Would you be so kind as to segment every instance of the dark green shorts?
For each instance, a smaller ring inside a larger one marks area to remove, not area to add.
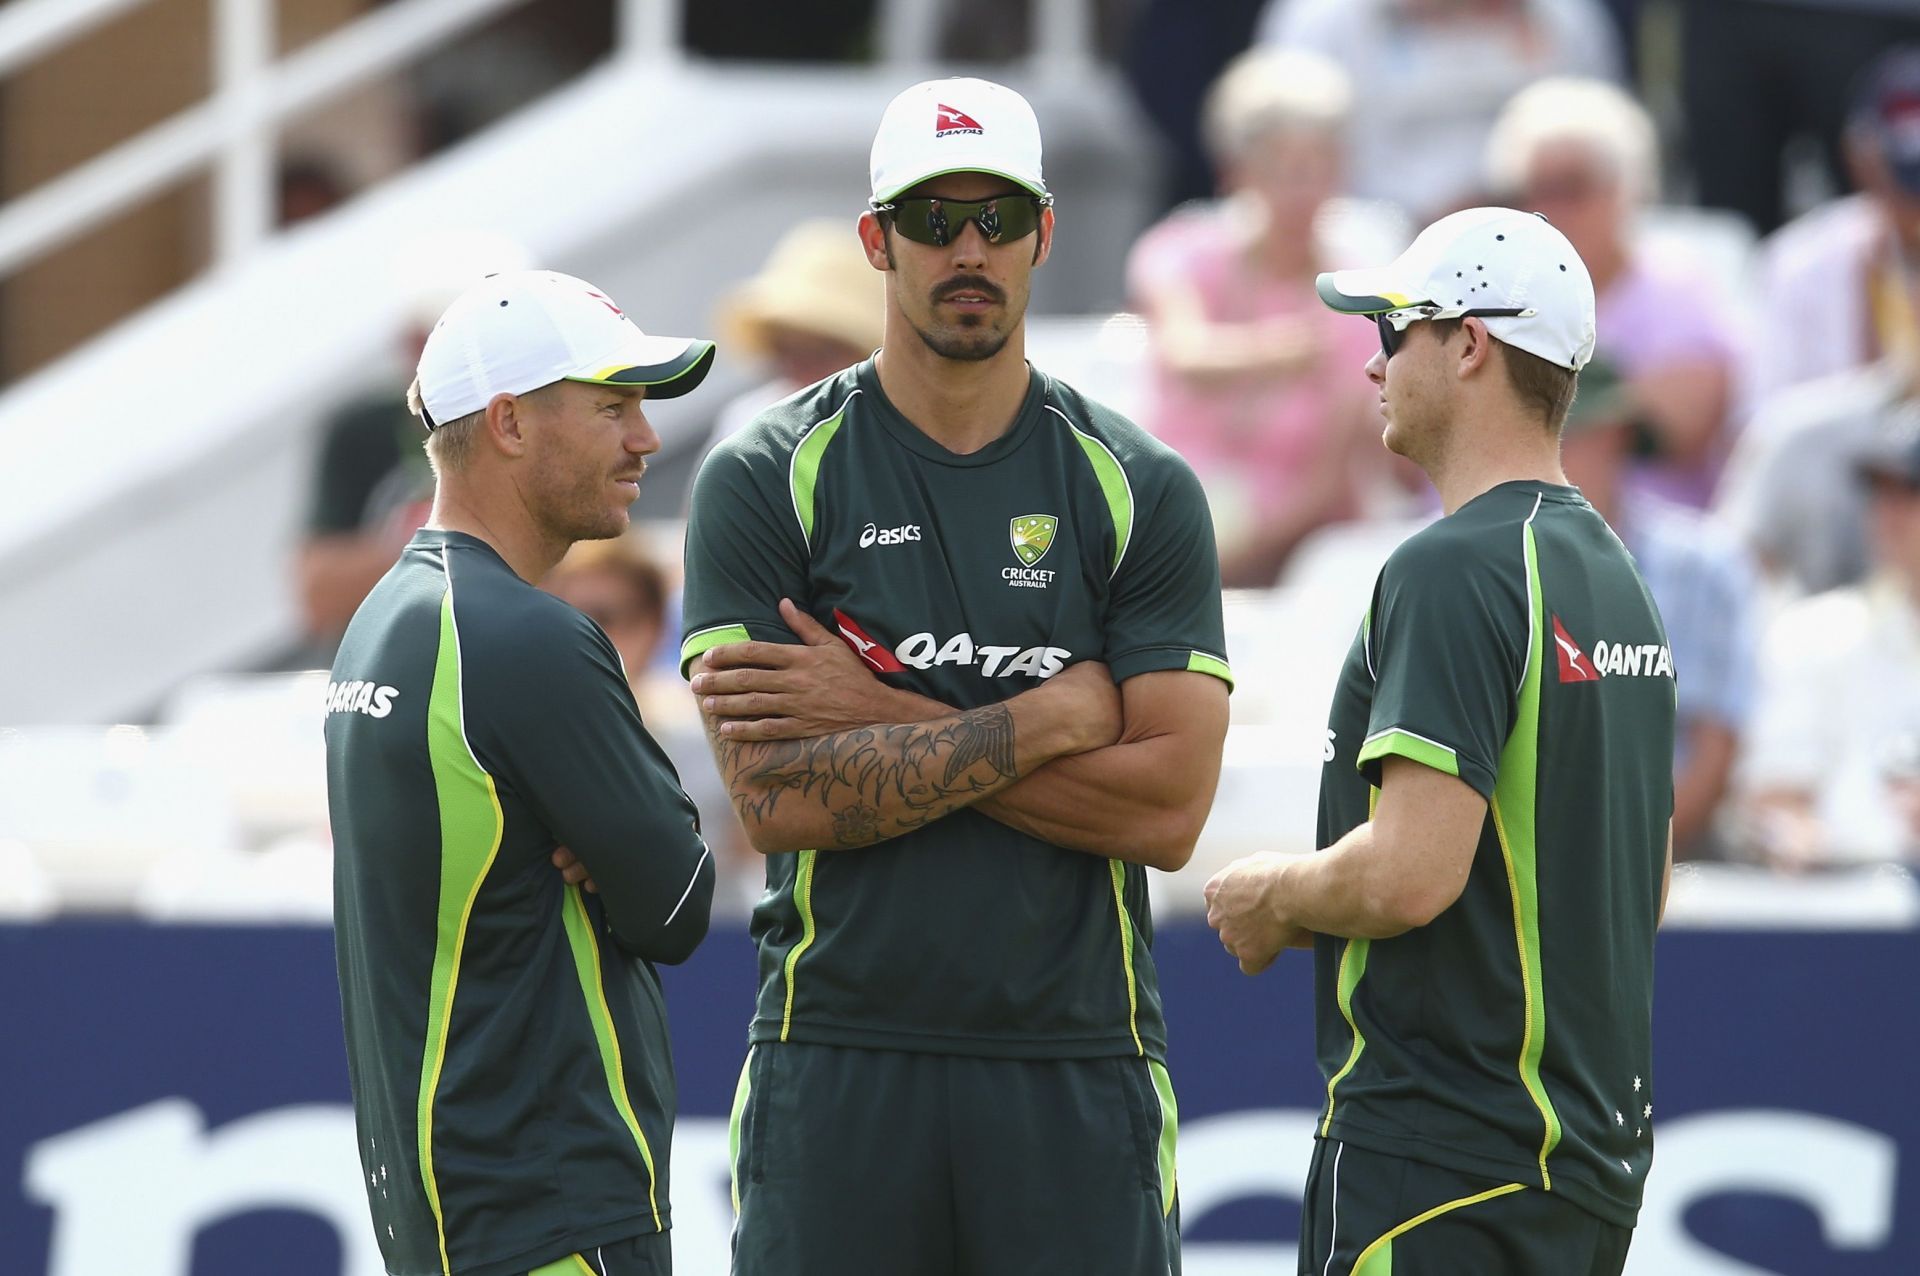
[[[789,1043],[754,1045],[743,1070],[732,1123],[735,1206],[733,1276],[1166,1276],[1180,1272],[1174,1163],[1177,1115],[1165,1068],[1136,1057],[1081,1060],[1002,1060]]]
[[[1559,1196],[1533,1188],[1376,1153],[1330,1139],[1316,1140],[1304,1201],[1298,1276],[1590,1276],[1620,1276],[1633,1232],[1602,1220]]]
[[[670,1232],[657,1232],[645,1234],[571,1255],[533,1270],[527,1276],[672,1276],[672,1258]]]

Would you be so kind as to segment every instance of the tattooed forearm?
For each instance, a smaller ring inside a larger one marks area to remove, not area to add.
[[[839,845],[850,847],[870,844],[879,839],[879,813],[874,807],[860,804],[856,804],[834,813],[835,840]]]
[[[994,705],[926,723],[865,727],[807,740],[741,743],[714,736],[715,752],[735,806],[750,831],[780,818],[806,818],[793,804],[820,807],[822,843],[841,850],[868,845],[932,822],[1018,779],[1013,715],[1005,705]]]

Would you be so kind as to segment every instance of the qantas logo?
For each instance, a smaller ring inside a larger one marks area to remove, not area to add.
[[[1601,677],[1587,656],[1568,634],[1558,616],[1551,617],[1559,670],[1559,678],[1562,683],[1597,681]]]
[[[1670,647],[1660,644],[1612,643],[1602,639],[1594,642],[1592,657],[1588,657],[1568,633],[1556,614],[1551,617],[1561,683],[1594,682],[1606,677],[1674,677]]]
[[[948,664],[977,668],[983,677],[1027,676],[1044,680],[1064,670],[1072,656],[1070,650],[1052,646],[1021,647],[976,642],[972,634],[964,631],[943,641],[930,631],[913,634],[890,650],[851,617],[837,609],[832,613],[841,638],[877,673],[898,673],[910,668],[924,671]]]
[[[967,114],[945,104],[937,104],[935,136],[940,137],[952,135],[984,135],[984,130],[980,124]]]
[[[396,688],[369,680],[342,680],[329,683],[325,701],[326,713],[354,712],[377,718],[387,718],[399,693]]]
[[[605,295],[590,288],[586,290],[588,294],[603,305],[618,317],[624,318],[624,312]]]
[[[857,655],[877,672],[884,673],[904,672],[905,666],[876,640],[870,637],[858,623],[839,609],[835,609],[833,614],[839,633]]]

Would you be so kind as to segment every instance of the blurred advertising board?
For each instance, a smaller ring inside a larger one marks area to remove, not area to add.
[[[265,1254],[279,1276],[374,1276],[381,1271],[355,1157],[329,931],[311,927],[179,926],[68,920],[0,927],[0,1166],[0,1271],[23,1276],[215,1276],[258,1269]],[[1892,1276],[1920,1271],[1920,1022],[1920,932],[1672,931],[1661,938],[1656,1034],[1659,1110],[1655,1167],[1629,1270],[1635,1276]],[[1180,1175],[1188,1276],[1290,1273],[1311,1128],[1325,1092],[1310,1058],[1310,956],[1294,952],[1257,980],[1240,976],[1203,925],[1166,926],[1156,942],[1173,1043],[1171,1067],[1181,1107]],[[718,928],[688,966],[665,972],[683,1103],[673,1167],[676,1267],[684,1276],[725,1272],[729,1225],[725,1121],[744,1047],[755,963],[743,929]]]

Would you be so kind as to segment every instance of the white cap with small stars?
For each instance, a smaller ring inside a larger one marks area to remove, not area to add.
[[[1526,312],[1483,318],[1492,337],[1575,372],[1591,360],[1596,340],[1595,294],[1589,271],[1564,235],[1538,214],[1493,206],[1456,212],[1428,226],[1396,260],[1387,266],[1323,273],[1317,279],[1318,294],[1329,307],[1346,313],[1372,315],[1425,306],[1439,308],[1431,318],[1450,318],[1489,310]]]

